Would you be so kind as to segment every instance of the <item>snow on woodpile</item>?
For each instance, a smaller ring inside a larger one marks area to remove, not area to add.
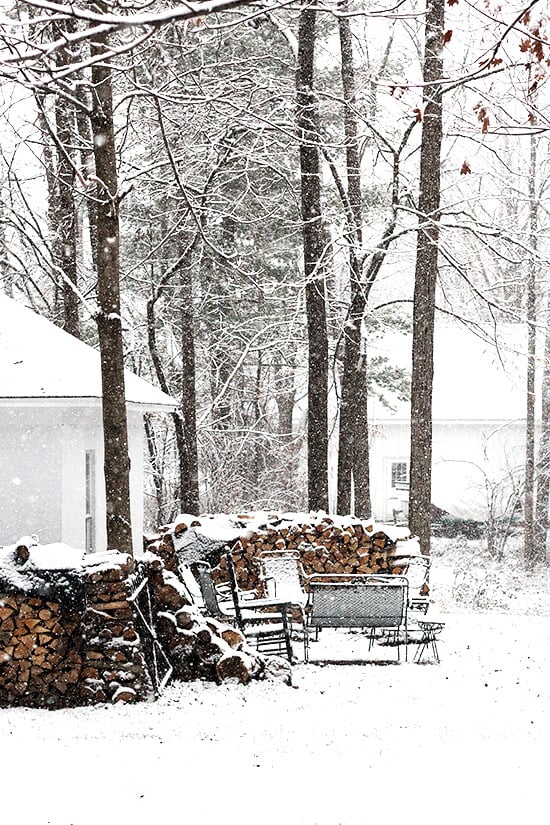
[[[17,705],[53,708],[66,707],[113,700],[147,698],[152,692],[151,679],[134,621],[134,613],[128,597],[133,585],[133,562],[129,556],[116,552],[84,557],[83,552],[61,545],[41,546],[32,541],[21,540],[17,545],[2,549],[0,556],[0,706]]]
[[[259,559],[262,551],[293,550],[298,553],[306,577],[316,573],[342,574],[405,573],[408,557],[421,554],[418,539],[412,536],[408,528],[376,523],[370,520],[317,513],[278,513],[256,512],[247,514],[192,516],[182,514],[163,530],[170,538],[177,556],[181,561],[189,564],[200,559],[208,561],[214,569],[214,575],[218,581],[226,580],[224,548],[231,547],[240,587],[245,590],[261,588]]]
[[[34,536],[26,536],[21,538],[17,544],[0,548],[0,593],[11,593],[16,592],[25,593],[30,597],[47,598],[64,604],[68,607],[77,607],[83,604],[84,595],[83,576],[83,565],[84,553],[61,543],[40,546]]]
[[[63,545],[40,546],[28,536],[15,545],[0,549],[0,706],[16,705],[55,708],[110,702],[146,700],[158,694],[169,678],[248,682],[259,677],[290,680],[290,667],[284,662],[269,662],[248,648],[240,631],[203,615],[181,579],[173,547],[163,555],[147,552],[137,559],[115,551],[87,555]]]

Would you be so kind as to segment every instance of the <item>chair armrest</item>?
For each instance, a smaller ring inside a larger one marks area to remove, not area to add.
[[[277,594],[277,584],[276,579],[272,576],[262,576],[262,582],[264,583],[266,592],[269,592],[270,589],[272,589],[274,596],[272,597],[276,598]]]
[[[289,609],[291,605],[291,602],[276,599],[264,598],[260,599],[243,600],[239,599],[239,606],[250,609],[251,608],[276,607],[283,609]]]

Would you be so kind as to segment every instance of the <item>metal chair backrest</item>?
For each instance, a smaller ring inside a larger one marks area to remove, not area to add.
[[[417,556],[410,556],[407,561],[404,575],[406,575],[409,583],[409,587],[411,591],[420,592],[423,586],[427,583],[430,566],[431,561],[429,557],[422,555]]]
[[[244,633],[245,629],[240,603],[238,582],[235,567],[230,548],[227,548],[226,553],[227,569],[235,613],[236,622],[240,630]]]
[[[226,614],[222,613],[218,600],[215,585],[212,576],[211,566],[205,562],[195,562],[198,576],[200,588],[204,602],[205,607],[209,614],[216,618],[226,618]]]
[[[187,564],[179,564],[179,575],[193,604],[200,604],[204,603],[204,598],[199,583],[193,574],[190,568]]]
[[[266,551],[260,555],[260,561],[264,577],[266,581],[266,588],[269,596],[285,599],[294,604],[305,604],[306,596],[302,587],[299,570],[299,553],[292,551]]]

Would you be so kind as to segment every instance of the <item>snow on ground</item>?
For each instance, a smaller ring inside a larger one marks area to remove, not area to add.
[[[550,738],[550,598],[546,571],[520,584],[540,615],[526,615],[531,606],[504,589],[517,584],[518,569],[515,555],[500,579],[490,559],[481,560],[472,598],[494,604],[492,612],[473,612],[459,574],[471,564],[472,543],[439,541],[434,556],[433,597],[445,611],[446,628],[439,644],[442,663],[295,665],[292,687],[272,681],[249,685],[172,684],[156,703],[54,711],[12,709],[0,711],[0,810],[21,825],[156,825],[163,822],[205,825],[243,823],[309,825],[361,825],[374,819],[388,823],[505,823],[545,821],[547,757]],[[312,645],[312,659],[368,658],[366,639],[359,634],[323,630],[320,641]],[[378,650],[386,661],[395,659],[394,648]]]

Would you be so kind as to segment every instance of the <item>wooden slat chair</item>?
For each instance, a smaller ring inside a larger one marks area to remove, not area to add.
[[[233,624],[237,623],[232,598],[228,599],[222,599],[217,589],[213,579],[210,565],[206,562],[195,562],[194,567],[196,570],[204,608],[208,614],[222,621],[228,621]]]

